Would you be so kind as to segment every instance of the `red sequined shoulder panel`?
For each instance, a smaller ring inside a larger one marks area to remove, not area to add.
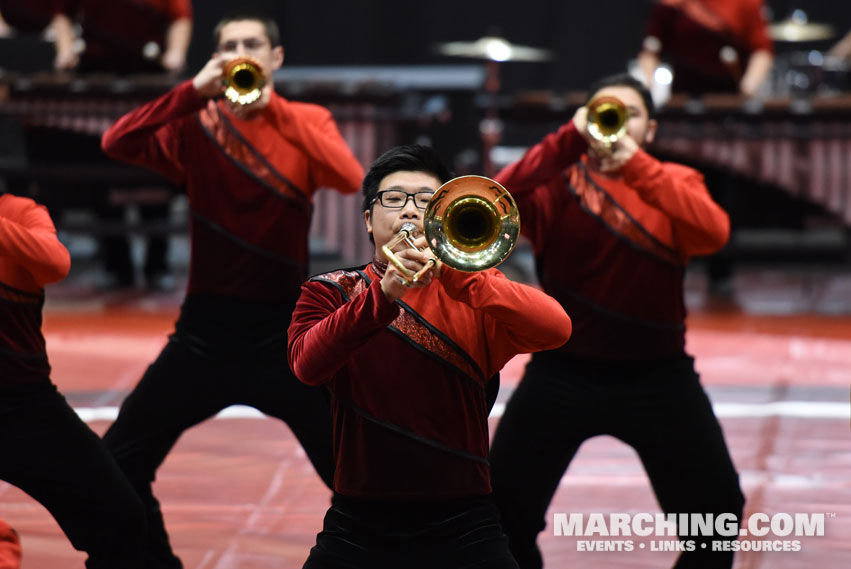
[[[413,308],[403,302],[398,302],[403,309],[389,327],[390,331],[402,336],[408,341],[442,361],[478,383],[486,382],[483,372],[473,359],[464,350],[422,318]],[[336,287],[344,296],[347,302],[368,288],[370,281],[362,272],[355,270],[339,270],[314,277],[310,280],[326,282]]]
[[[221,149],[224,153],[268,188],[285,198],[299,204],[302,208],[309,209],[310,203],[304,192],[298,188],[278,171],[256,150],[245,140],[227,120],[212,101],[207,107],[199,113],[198,118],[203,128]]]
[[[404,309],[391,325],[391,329],[396,330],[418,346],[475,381],[483,383],[486,379],[484,373],[475,361],[459,346],[424,320],[406,304],[400,303]]]
[[[333,285],[343,293],[347,301],[364,291],[369,285],[369,283],[360,272],[356,271],[343,269],[313,277],[311,280],[326,282]]]
[[[652,254],[675,266],[682,266],[682,261],[677,252],[658,240],[651,234],[602,188],[592,181],[585,168],[580,165],[575,165],[564,172],[569,191],[575,195],[584,209],[589,213],[599,219],[609,230],[627,240],[639,248]]]

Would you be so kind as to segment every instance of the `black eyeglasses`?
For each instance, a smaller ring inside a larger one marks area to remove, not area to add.
[[[415,207],[421,210],[425,210],[432,198],[434,192],[417,192],[412,194],[399,190],[386,190],[378,193],[372,201],[373,205],[377,200],[384,208],[397,209],[405,208],[409,199],[413,199]]]

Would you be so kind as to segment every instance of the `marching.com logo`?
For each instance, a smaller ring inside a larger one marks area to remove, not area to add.
[[[693,551],[697,549],[709,549],[716,551],[797,551],[801,550],[801,540],[792,538],[824,536],[826,518],[835,514],[778,513],[774,514],[756,513],[750,515],[740,522],[737,516],[731,513],[714,514],[688,513],[657,514],[646,513],[630,514],[626,513],[592,514],[586,516],[580,513],[554,513],[553,535],[560,537],[597,538],[577,540],[577,549],[581,551],[632,551],[636,548],[657,551]],[[599,538],[629,538],[634,537],[679,538],[663,540],[603,539]]]

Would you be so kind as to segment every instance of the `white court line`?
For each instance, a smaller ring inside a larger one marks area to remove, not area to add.
[[[119,409],[117,406],[103,406],[99,407],[75,407],[74,410],[84,422],[88,422],[100,420],[113,421],[117,418]],[[240,405],[235,405],[226,408],[219,412],[214,419],[262,419],[268,417],[258,410],[252,407]]]
[[[755,403],[717,403],[712,406],[718,418],[761,418],[773,416],[795,418],[820,419],[841,419],[851,421],[851,403],[844,402],[781,401],[783,402]],[[505,407],[505,403],[496,403],[491,412],[490,417],[502,417]]]
[[[810,419],[839,419],[851,421],[851,403],[844,402],[782,401],[765,403],[717,403],[712,406],[718,418],[751,418],[780,417]],[[85,422],[101,420],[112,421],[117,417],[119,408],[114,406],[103,406],[101,407],[78,407],[74,409]],[[250,406],[235,405],[222,410],[216,415],[215,419],[263,419],[267,416]],[[496,403],[490,415],[493,419],[501,417],[505,408],[505,403]]]
[[[713,408],[717,416],[734,418],[745,417],[765,417],[774,416],[794,418],[834,419],[851,420],[851,403],[843,402],[782,401],[759,404],[727,403],[714,404]]]

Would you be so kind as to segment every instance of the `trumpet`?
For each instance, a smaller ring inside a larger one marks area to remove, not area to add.
[[[616,97],[604,96],[591,101],[588,105],[587,119],[588,123],[587,130],[591,137],[601,142],[605,147],[609,148],[627,132],[626,125],[628,118],[628,113],[625,105]]]
[[[477,272],[496,266],[506,259],[516,244],[520,230],[520,217],[515,201],[507,190],[494,180],[482,176],[468,175],[455,178],[443,184],[434,194],[425,210],[423,226],[428,245],[434,256],[421,270],[414,274],[402,264],[391,250],[404,241],[414,249],[413,238],[417,232],[414,223],[405,223],[397,234],[381,248],[386,257],[404,277],[409,285],[415,283],[436,264],[436,259],[453,268],[467,272]]]
[[[255,58],[241,57],[229,61],[225,66],[223,72],[223,83],[225,87],[224,96],[233,103],[243,105],[253,103],[261,97],[263,88],[266,82],[266,77],[260,64]]]

